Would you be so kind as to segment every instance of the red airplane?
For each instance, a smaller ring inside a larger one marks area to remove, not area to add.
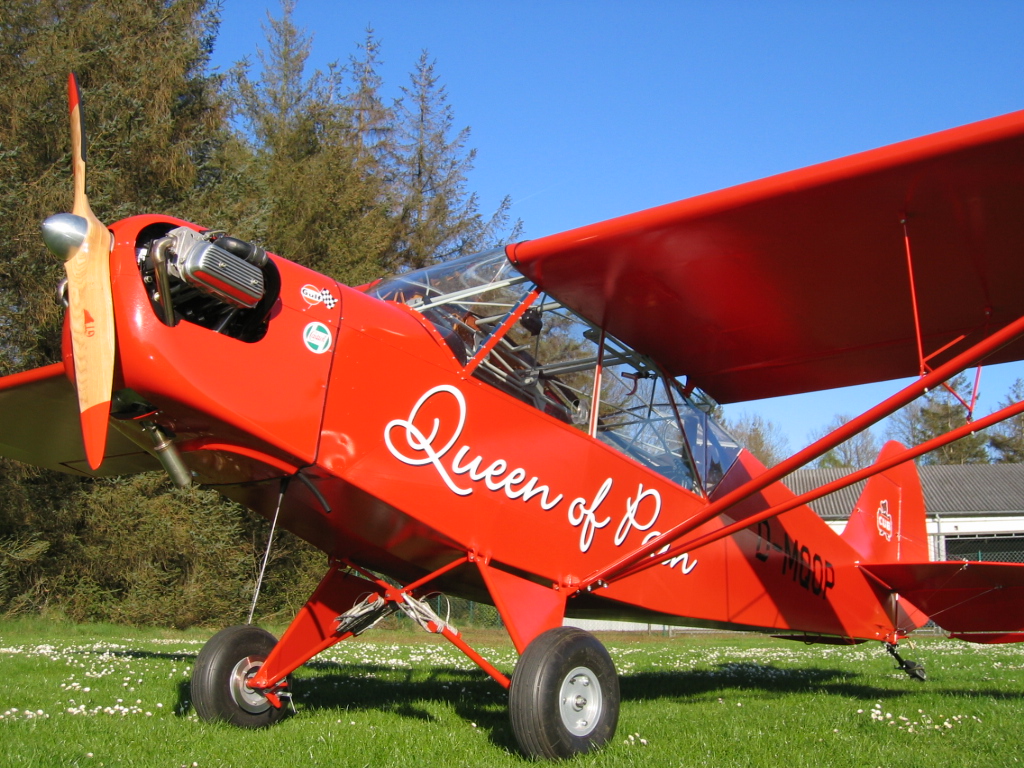
[[[596,637],[562,624],[565,617],[606,617],[758,631],[811,643],[883,642],[907,674],[924,680],[924,668],[899,656],[896,644],[930,618],[956,638],[983,643],[1024,641],[1024,566],[991,563],[929,562],[922,493],[912,458],[1024,410],[1021,402],[914,449],[888,443],[875,465],[841,481],[869,480],[841,537],[806,505],[840,484],[795,497],[781,479],[969,366],[1024,358],[1024,112],[1019,112],[353,288],[240,240],[167,216],[135,216],[105,228],[88,209],[77,88],[70,82],[75,185],[75,210],[44,223],[44,241],[69,262],[63,362],[0,379],[0,455],[78,475],[107,476],[164,468],[178,485],[201,482],[315,545],[330,557],[330,569],[279,641],[252,624],[227,628],[210,639],[196,660],[191,695],[199,716],[253,728],[282,718],[292,672],[315,655],[399,610],[454,643],[509,692],[510,724],[524,754],[555,759],[599,748],[615,735],[619,687],[611,658]],[[915,383],[774,468],[766,469],[713,419],[714,405],[910,376]],[[422,598],[429,590],[495,604],[521,657],[510,678],[486,661]]]

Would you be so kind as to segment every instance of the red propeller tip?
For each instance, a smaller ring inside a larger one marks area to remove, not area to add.
[[[74,73],[70,73],[68,79],[69,112],[73,113],[80,103],[80,91]]]
[[[93,470],[98,469],[104,458],[110,408],[109,400],[94,405],[81,412],[81,423],[87,461]]]

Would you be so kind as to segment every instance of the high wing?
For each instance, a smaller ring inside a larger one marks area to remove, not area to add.
[[[508,247],[509,258],[544,290],[630,345],[658,359],[672,376],[684,376],[723,404],[918,375],[920,368],[908,260],[909,243],[925,357],[936,364],[1024,314],[1024,115],[1021,111]],[[1024,341],[1018,340],[984,362],[1004,362],[1024,358]]]
[[[0,378],[0,455],[34,465],[80,475],[113,475],[134,473],[161,468],[158,461],[114,429],[109,429],[105,459],[98,471],[91,470],[87,462],[80,428],[78,398],[73,386],[65,374],[64,364],[59,363]]]
[[[1024,564],[964,562],[942,562],[873,564],[860,566],[887,587],[905,597],[926,613],[942,628],[964,639],[986,642],[985,636],[1016,636],[1019,641],[1024,635]]]

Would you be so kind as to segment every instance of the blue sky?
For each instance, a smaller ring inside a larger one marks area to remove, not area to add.
[[[524,221],[526,237],[541,236],[814,163],[1024,108],[1024,2],[697,2],[527,1],[298,0],[294,21],[313,35],[312,69],[348,60],[371,27],[381,44],[386,92],[396,97],[424,48],[432,55],[460,127],[471,127],[470,145],[479,151],[469,187],[480,195],[482,212],[489,213],[506,193],[513,198],[513,214]],[[855,415],[898,389],[895,382],[732,407],[760,413],[785,429],[795,450],[839,411]],[[223,70],[263,45],[267,10],[279,16],[277,0],[226,0],[213,64]],[[993,409],[1016,377],[1024,377],[1024,364],[988,370],[982,380],[981,412]]]

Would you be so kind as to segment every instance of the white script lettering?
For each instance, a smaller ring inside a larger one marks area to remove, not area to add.
[[[688,553],[683,553],[663,561],[661,564],[672,568],[682,563],[681,571],[684,575],[688,574],[697,566],[699,561],[695,559],[691,562]],[[644,538],[642,543],[645,545],[662,534],[658,531],[652,531]],[[657,554],[664,554],[670,549],[670,545],[665,545]]]
[[[570,505],[568,513],[569,522],[575,527],[582,525],[580,537],[580,551],[585,552],[589,550],[596,529],[602,528],[609,524],[611,517],[606,517],[602,522],[597,522],[594,513],[604,500],[611,488],[613,483],[612,479],[608,477],[602,485],[590,506],[586,506],[586,499],[582,497],[576,498]]]
[[[384,435],[386,444],[391,454],[404,463],[415,466],[433,464],[448,487],[456,494],[465,496],[472,492],[472,488],[462,488],[456,485],[441,462],[441,458],[449,451],[461,434],[466,419],[466,406],[462,393],[454,387],[447,385],[441,385],[426,392],[413,407],[407,420],[396,419],[387,424]],[[414,422],[420,410],[429,399],[442,392],[447,392],[454,397],[458,405],[458,425],[447,443],[440,450],[432,446],[440,427],[440,421],[435,418],[433,422],[433,428],[429,436],[425,436]],[[393,445],[391,438],[392,430],[398,427],[404,428],[406,443],[411,450],[424,454],[419,458],[406,456]]]
[[[536,476],[529,476],[525,468],[510,466],[508,461],[499,458],[488,461],[465,443],[456,448],[466,424],[468,406],[460,389],[450,385],[439,385],[425,392],[413,406],[407,418],[389,421],[384,430],[385,445],[395,458],[410,466],[432,466],[449,489],[460,497],[474,493],[474,484],[482,484],[491,492],[504,494],[508,499],[529,502],[535,499],[544,511],[553,510],[564,498],[563,494],[554,492]],[[662,509],[661,493],[639,483],[635,497],[626,498],[626,510],[615,529],[614,546],[622,547],[632,531],[648,532],[642,542],[646,544],[660,534],[652,529],[658,520]],[[568,523],[580,529],[579,548],[581,552],[589,552],[597,531],[612,523],[611,514],[599,519],[597,513],[611,493],[614,479],[607,477],[590,500],[584,496],[574,498],[567,510]],[[685,553],[664,561],[670,568],[681,564],[681,573],[688,574],[698,564]],[[459,485],[460,476],[470,483],[466,486]],[[640,513],[644,502],[649,502],[647,509]],[[444,437],[453,424],[454,428],[449,436]],[[669,551],[667,545],[657,555]]]
[[[657,521],[661,508],[661,497],[657,490],[651,489],[645,490],[641,483],[638,488],[637,496],[635,500],[631,497],[627,501],[627,510],[616,531],[615,538],[615,545],[621,545],[624,541],[632,528],[642,531],[650,529]],[[652,498],[654,502],[654,508],[650,520],[645,524],[636,523],[636,514],[641,504],[645,498]]]
[[[394,419],[386,425],[384,435],[386,445],[393,456],[404,463],[414,466],[433,465],[449,489],[461,496],[470,495],[473,489],[457,485],[442,460],[460,438],[465,424],[467,410],[464,397],[458,389],[449,385],[440,385],[428,391],[415,403],[407,419]],[[509,499],[521,499],[525,502],[539,496],[539,505],[546,510],[554,508],[563,498],[562,494],[551,496],[551,489],[546,485],[540,485],[537,477],[529,477],[523,468],[515,468],[508,472],[508,463],[500,458],[481,469],[484,459],[478,455],[466,462],[471,449],[467,444],[458,449],[450,463],[451,474],[466,475],[474,482],[482,481],[490,491],[503,491]],[[415,423],[420,412],[431,399],[446,393],[454,398],[458,416],[457,425],[451,437],[440,447],[435,446],[441,426],[439,419],[435,418],[428,436]],[[413,455],[407,455],[392,441],[392,431],[401,428],[405,444]]]

